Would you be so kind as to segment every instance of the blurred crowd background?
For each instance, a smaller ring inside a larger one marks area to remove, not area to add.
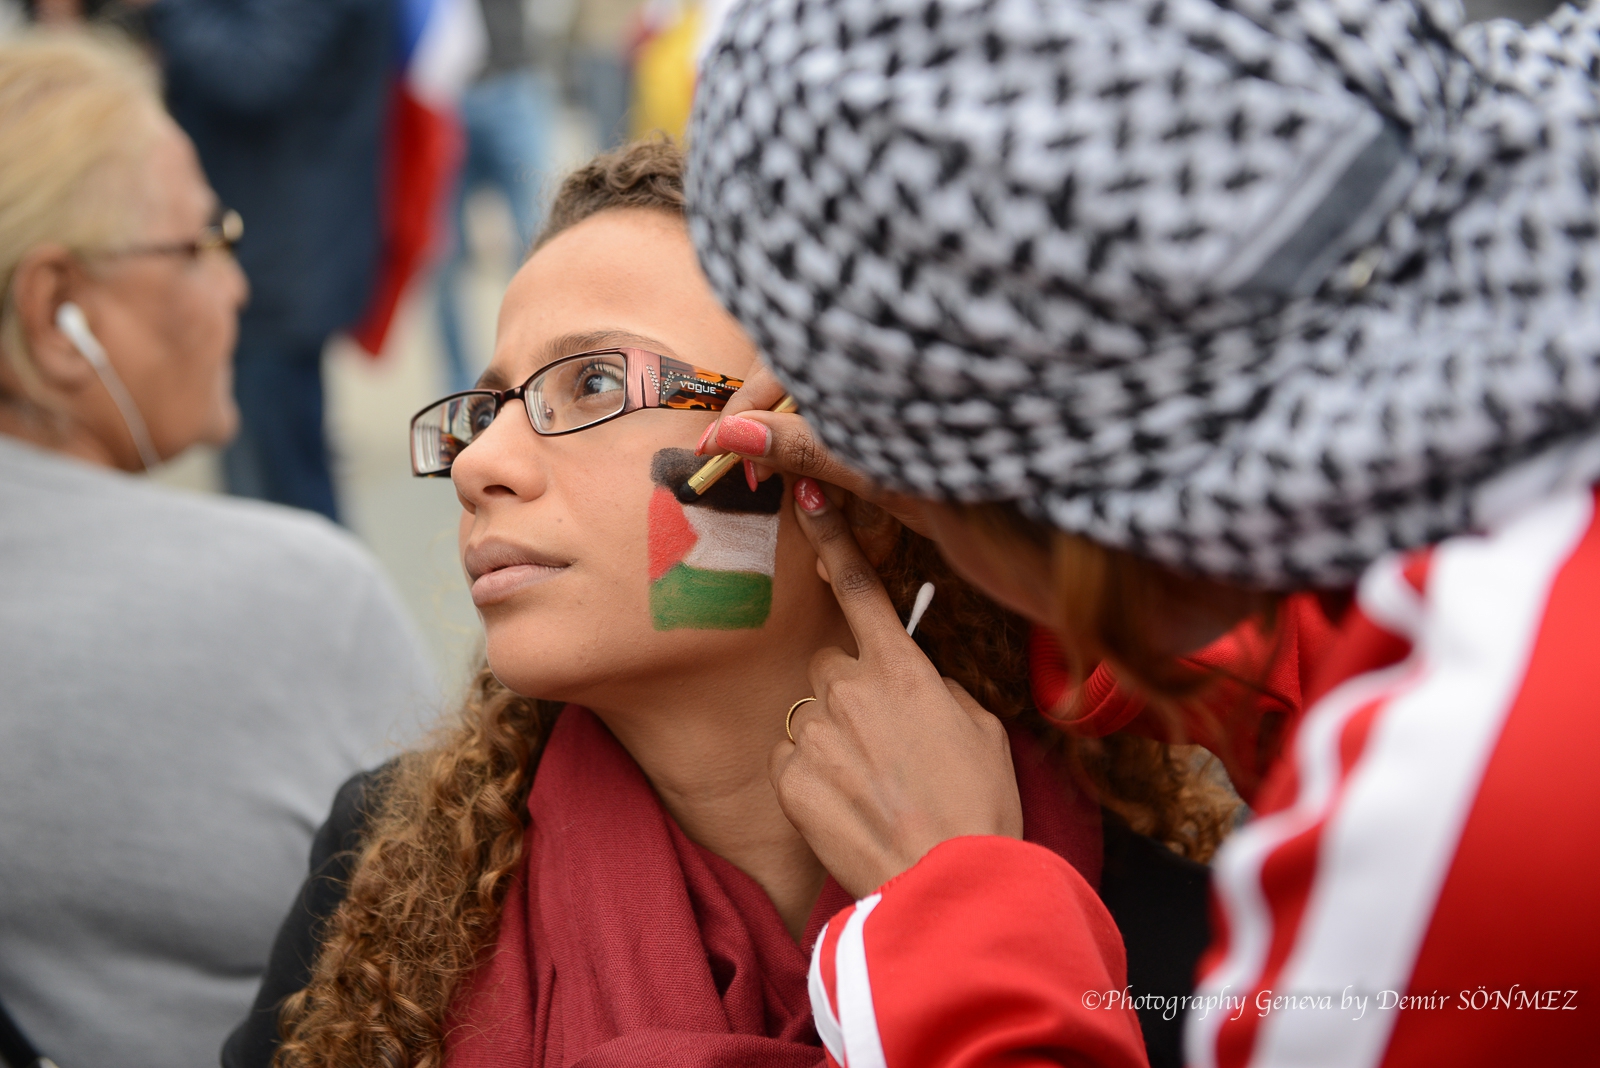
[[[491,355],[499,297],[539,225],[541,208],[561,175],[603,148],[658,131],[681,137],[691,103],[696,59],[728,4],[720,0],[393,0],[412,45],[430,20],[435,40],[424,103],[446,115],[455,135],[430,182],[381,174],[389,211],[424,220],[423,239],[397,279],[376,278],[362,318],[333,330],[312,346],[308,373],[322,375],[332,503],[259,491],[233,457],[201,446],[154,472],[160,481],[201,492],[245,492],[325,511],[365,541],[391,576],[427,643],[448,695],[463,683],[481,633],[459,569],[455,543],[458,506],[450,482],[412,479],[408,464],[407,424],[411,413],[444,393],[469,386]],[[0,34],[33,22],[102,24],[147,40],[158,57],[162,46],[147,24],[149,0],[0,0]],[[1469,18],[1537,19],[1555,6],[1549,0],[1464,0]],[[382,167],[393,170],[394,105],[391,100],[373,133],[386,140]],[[250,240],[263,241],[262,220],[247,213],[244,264],[251,273]],[[250,318],[248,311],[241,356],[241,390],[249,389]],[[254,387],[271,392],[298,389],[291,380],[270,377]],[[206,130],[189,129],[207,158]],[[251,404],[241,396],[249,439]],[[392,75],[405,78],[402,54]],[[260,299],[264,280],[251,277]],[[225,200],[226,182],[212,176]],[[184,100],[173,106],[182,122]]]

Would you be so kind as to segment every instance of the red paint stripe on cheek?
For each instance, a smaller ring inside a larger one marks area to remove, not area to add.
[[[648,515],[649,576],[652,583],[658,581],[689,552],[697,541],[697,536],[687,519],[682,506],[671,492],[658,487],[652,495]]]

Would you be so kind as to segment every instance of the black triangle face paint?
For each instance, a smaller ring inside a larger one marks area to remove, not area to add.
[[[670,448],[658,451],[652,461],[651,477],[657,486],[673,492],[687,505],[709,507],[720,511],[776,515],[782,503],[783,483],[781,478],[770,478],[752,492],[741,478],[724,478],[707,489],[703,495],[683,494],[678,492],[706,460],[687,449]]]

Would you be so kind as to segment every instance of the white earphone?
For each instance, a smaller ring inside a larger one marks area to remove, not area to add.
[[[146,424],[135,402],[109,360],[103,346],[90,328],[86,317],[78,305],[69,301],[59,305],[55,319],[56,325],[96,373],[117,406],[138,451],[144,467],[147,471],[162,462],[150,438]]]
[[[110,367],[104,348],[89,327],[86,317],[79,306],[69,301],[61,304],[58,308],[55,321],[57,326],[84,358],[97,370],[104,370]]]

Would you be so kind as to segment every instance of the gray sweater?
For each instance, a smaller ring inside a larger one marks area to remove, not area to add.
[[[0,435],[0,997],[41,1050],[65,1068],[214,1068],[222,1040],[248,1011],[278,923],[294,899],[312,837],[341,781],[409,739],[436,702],[430,671],[393,593],[363,548],[321,518],[264,504],[188,494],[49,454]]]

